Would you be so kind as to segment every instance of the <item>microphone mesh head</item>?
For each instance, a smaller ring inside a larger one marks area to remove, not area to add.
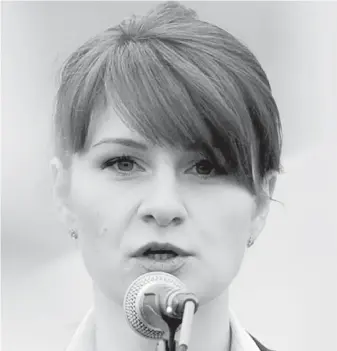
[[[150,272],[140,276],[130,285],[125,294],[124,299],[123,307],[129,324],[132,328],[136,332],[147,338],[156,339],[162,339],[164,335],[164,331],[155,328],[145,323],[138,310],[137,305],[137,298],[143,287],[157,283],[164,283],[172,286],[172,288],[179,288],[184,289],[185,286],[179,279],[172,275],[164,272]]]

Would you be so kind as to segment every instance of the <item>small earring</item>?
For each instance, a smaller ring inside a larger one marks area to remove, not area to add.
[[[252,237],[251,236],[247,244],[247,246],[248,248],[252,246],[254,243],[254,241]]]
[[[78,240],[78,234],[76,230],[72,229],[69,231],[70,233],[71,238],[76,240],[77,238]]]

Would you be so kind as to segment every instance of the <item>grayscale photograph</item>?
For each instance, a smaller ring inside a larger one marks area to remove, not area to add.
[[[3,1],[1,5],[1,115],[2,137],[1,286],[1,348],[5,351],[337,351],[337,156],[337,2],[165,1]]]

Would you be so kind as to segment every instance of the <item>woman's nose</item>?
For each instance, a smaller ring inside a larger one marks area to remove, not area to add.
[[[170,225],[177,225],[183,223],[186,218],[187,212],[185,207],[178,193],[177,187],[169,182],[166,182],[153,187],[148,195],[143,200],[138,210],[140,218],[147,223],[153,222],[162,227],[166,227]]]

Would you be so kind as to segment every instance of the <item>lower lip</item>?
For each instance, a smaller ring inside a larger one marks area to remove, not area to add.
[[[178,256],[164,260],[156,260],[152,258],[149,258],[145,256],[138,256],[140,257],[135,257],[135,258],[140,266],[144,268],[149,272],[156,271],[162,271],[168,273],[173,273],[180,269],[188,262],[191,257],[192,256]]]

